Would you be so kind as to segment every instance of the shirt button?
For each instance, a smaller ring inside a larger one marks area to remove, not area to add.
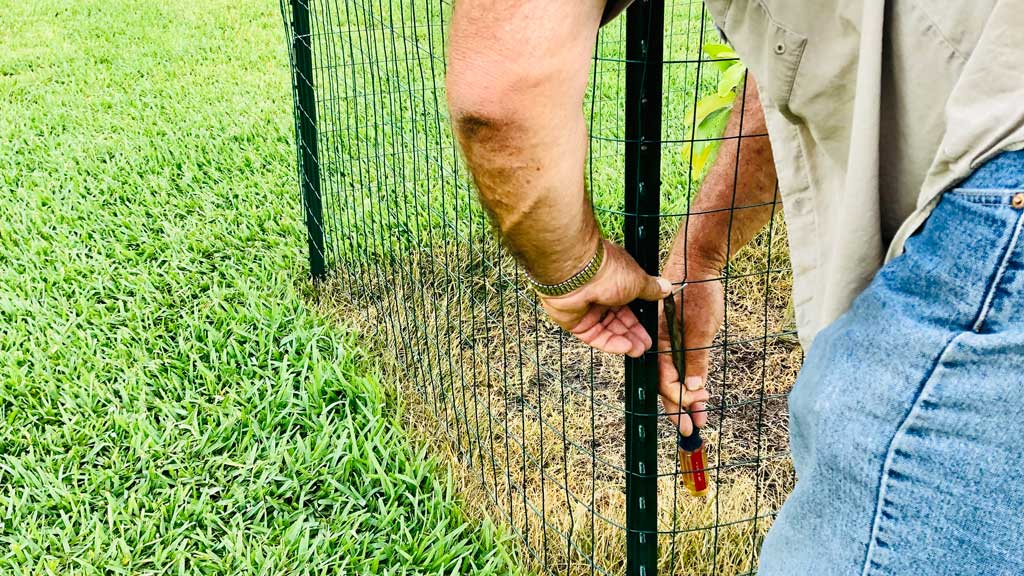
[[[1019,209],[1024,209],[1024,193],[1017,193],[1012,197],[1011,204],[1014,208]]]
[[[774,52],[778,55],[783,55],[786,51],[786,47],[784,43],[780,42],[774,45]]]

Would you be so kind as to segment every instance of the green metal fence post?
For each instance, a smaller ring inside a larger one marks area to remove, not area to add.
[[[659,231],[664,0],[639,0],[628,9],[626,25],[625,194],[625,248],[650,275],[659,272]],[[626,484],[627,574],[631,576],[656,576],[658,554],[657,515],[657,354],[652,350],[639,359],[627,359],[625,367],[626,415]],[[657,303],[636,301],[630,306],[656,343],[658,327]]]
[[[312,64],[310,15],[307,0],[291,0],[292,12],[292,46],[294,58],[294,83],[297,120],[296,124],[301,166],[301,185],[309,254],[310,274],[314,280],[323,278],[326,273],[324,250],[324,233],[319,160],[316,103]]]

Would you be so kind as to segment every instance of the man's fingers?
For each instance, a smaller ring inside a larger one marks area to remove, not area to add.
[[[636,339],[643,343],[643,348],[645,351],[651,348],[652,344],[652,339],[643,326],[639,324],[636,324],[629,329]]]
[[[650,346],[649,339],[645,341],[632,331],[627,329],[623,334],[618,334],[614,331],[598,323],[588,331],[576,335],[582,342],[599,350],[614,354],[624,354],[634,357],[640,357]]]
[[[612,316],[605,324],[606,329],[611,331],[616,334],[623,335],[629,332],[629,328],[616,316]]]
[[[630,332],[625,335],[617,336],[617,337],[626,339],[631,344],[628,350],[623,353],[626,355],[635,358],[641,357],[646,349],[643,343],[637,339]]]
[[[688,436],[692,434],[694,426],[698,428],[703,428],[707,423],[707,410],[705,402],[698,402],[691,406],[690,410],[681,410],[679,406],[663,398],[663,404],[667,416],[683,436]]]
[[[638,357],[651,347],[653,341],[628,307],[613,309],[602,307],[593,307],[571,331],[575,335],[583,342],[602,351],[617,354],[627,354],[632,357]]]
[[[694,402],[690,407],[690,415],[695,426],[702,429],[707,423],[708,418],[707,413],[707,406],[706,402]]]
[[[644,274],[637,298],[648,301],[657,301],[666,297],[671,293],[672,285],[670,281],[664,278],[645,275]]]
[[[615,334],[610,331],[604,329],[600,329],[589,339],[580,338],[583,342],[600,350],[611,353],[618,354],[624,354],[630,351],[633,347],[632,342],[624,336]]]
[[[692,410],[695,403],[706,403],[710,396],[707,390],[703,389],[694,391],[686,390],[679,381],[675,381],[659,386],[659,393],[663,398],[677,405],[680,405]]]
[[[600,330],[600,324],[605,318],[605,312],[609,309],[605,306],[596,305],[589,308],[575,326],[572,326],[570,331],[582,339],[585,333],[596,328]],[[549,309],[548,313],[553,315]]]
[[[628,332],[632,334],[631,338],[643,344],[641,353],[651,348],[653,341],[647,331],[641,324],[629,307],[624,306],[615,311],[617,318],[628,328]]]
[[[683,436],[691,436],[693,429],[693,423],[690,417],[685,412],[681,410],[678,404],[674,403],[662,396],[662,401],[666,415]]]

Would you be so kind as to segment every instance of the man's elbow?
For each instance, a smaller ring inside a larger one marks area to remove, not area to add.
[[[492,142],[497,138],[506,139],[512,134],[519,131],[520,121],[512,110],[508,110],[501,107],[489,108],[466,106],[464,107],[451,107],[452,125],[458,139],[464,146]]]
[[[535,74],[518,70],[506,70],[488,69],[478,64],[453,61],[449,67],[446,83],[448,106],[453,126],[457,136],[464,146],[485,142],[498,138],[507,139],[530,128],[530,123],[540,119],[541,111],[536,109],[541,99],[536,95],[544,80]]]

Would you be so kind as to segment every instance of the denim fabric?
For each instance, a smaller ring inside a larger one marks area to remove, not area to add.
[[[1005,152],[991,159],[958,186],[963,189],[1008,189],[1015,190],[1024,189],[1024,150]]]
[[[847,312],[817,336],[789,399],[791,446],[798,482],[763,544],[759,576],[896,575],[1024,575],[1024,233],[1024,211],[1011,204],[1024,182],[1024,153],[1005,153],[981,167],[959,187],[947,192],[923,228],[908,241],[905,253],[885,266]]]

